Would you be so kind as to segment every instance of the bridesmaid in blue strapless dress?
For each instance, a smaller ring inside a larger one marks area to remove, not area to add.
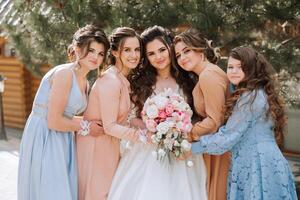
[[[21,142],[18,181],[18,200],[77,200],[77,168],[76,153],[74,137],[74,131],[81,131],[82,117],[75,116],[82,113],[85,109],[87,105],[87,83],[86,76],[89,71],[97,68],[103,63],[109,44],[105,34],[101,29],[91,25],[87,25],[79,30],[75,33],[73,43],[68,54],[77,60],[73,63],[60,65],[52,69],[43,77],[33,103],[32,111],[27,121]],[[97,126],[97,122],[91,122],[92,132],[98,131],[102,128]],[[81,52],[84,56],[79,56]]]
[[[48,112],[47,108],[50,90],[51,90],[50,79],[55,71],[60,68],[71,68],[70,64],[63,66],[59,66],[51,70],[43,79],[40,86],[34,101],[32,111],[28,119],[23,135],[20,151],[19,176],[19,199],[27,199],[28,196],[31,199],[59,199],[76,199],[77,181],[77,175],[75,154],[74,137],[73,133],[70,131],[58,131],[49,129],[48,126],[47,116]],[[71,120],[76,115],[82,113],[85,109],[87,104],[86,97],[81,92],[76,80],[75,72],[72,69],[72,84],[67,104],[63,115]]]

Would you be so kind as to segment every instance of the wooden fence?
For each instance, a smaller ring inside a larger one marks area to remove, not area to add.
[[[11,57],[0,57],[0,74],[4,75],[7,78],[5,82],[5,89],[3,95],[3,100],[4,120],[5,126],[17,128],[24,128],[25,123],[27,118],[30,113],[33,100],[37,89],[40,82],[40,78],[37,78],[32,75],[17,58]]]

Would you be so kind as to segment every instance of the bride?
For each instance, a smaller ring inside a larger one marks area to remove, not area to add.
[[[156,148],[154,144],[143,144],[141,143],[131,144],[127,142],[116,173],[113,180],[108,198],[110,200],[185,200],[207,200],[206,187],[206,171],[204,162],[201,154],[194,155],[188,160],[192,160],[194,166],[188,167],[185,161],[177,160],[173,158],[170,159],[166,158],[162,161],[158,160],[153,154]],[[144,103],[149,96],[164,91],[165,88],[170,88],[184,96],[189,104],[193,105],[191,92],[195,83],[186,72],[180,69],[173,61],[174,50],[172,44],[173,36],[168,30],[158,26],[154,26],[145,30],[141,35],[144,46],[145,52],[143,67],[139,68],[131,75],[130,79],[132,91],[132,97],[135,107],[136,118],[130,120],[132,126],[141,128],[145,128],[140,115]]]

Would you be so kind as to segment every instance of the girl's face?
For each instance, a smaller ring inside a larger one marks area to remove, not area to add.
[[[245,75],[242,69],[241,65],[241,61],[231,57],[230,56],[228,60],[227,71],[227,76],[229,80],[232,84],[237,85],[244,79]]]
[[[91,41],[89,49],[87,49],[88,52],[86,56],[79,60],[79,64],[84,67],[88,68],[86,69],[92,70],[96,69],[103,63],[105,54],[105,49],[103,44],[95,41]]]
[[[170,67],[171,62],[170,55],[168,49],[160,40],[156,39],[154,39],[154,40],[146,44],[146,55],[151,65],[157,69],[158,70],[162,70],[168,68],[166,67]]]
[[[192,49],[192,48],[187,46],[184,42],[180,41],[181,42],[176,43],[175,48],[176,57],[177,61],[181,68],[182,68],[187,71],[194,71],[195,68],[198,64],[200,62],[203,60],[203,53],[200,52]]]
[[[141,51],[140,44],[139,40],[135,37],[129,37],[125,39],[124,44],[121,50],[117,51],[114,51],[114,55],[116,58],[116,64],[120,64],[121,66],[130,70],[136,68],[140,61],[141,55]]]

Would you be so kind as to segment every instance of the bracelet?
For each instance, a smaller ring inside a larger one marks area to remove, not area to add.
[[[86,120],[82,120],[80,123],[81,128],[78,132],[79,135],[85,136],[89,134],[90,128],[90,122]]]
[[[147,142],[147,129],[142,129],[144,130],[139,129],[138,132],[139,136],[139,140],[143,143],[146,144]]]

